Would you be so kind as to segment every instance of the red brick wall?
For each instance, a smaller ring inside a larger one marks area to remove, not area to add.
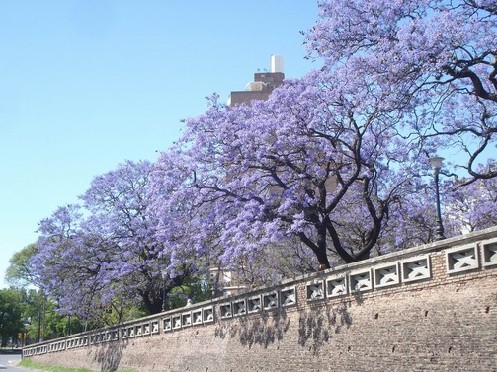
[[[332,371],[497,371],[497,265],[486,265],[482,254],[484,245],[494,250],[497,227],[483,232],[405,251],[286,282],[280,288],[296,287],[296,305],[222,320],[217,312],[213,322],[166,332],[160,326],[158,334],[97,343],[33,355],[40,362],[101,370],[130,367],[140,371]],[[386,263],[403,262],[417,256],[428,257],[431,264],[431,277],[390,285],[352,294],[309,301],[306,286],[309,282],[323,280],[335,275],[344,275],[380,267]],[[454,260],[468,247],[474,249],[479,260],[474,268],[467,266],[454,273],[447,273],[447,252],[455,251]],[[187,310],[211,306],[217,311],[219,303],[226,303],[229,299],[195,305]],[[270,292],[273,287],[233,298],[236,300]],[[36,350],[34,346],[24,351],[26,356]],[[154,320],[158,317],[149,317],[135,322]]]

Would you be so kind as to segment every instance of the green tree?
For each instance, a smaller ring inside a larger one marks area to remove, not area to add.
[[[57,313],[57,303],[46,297],[42,291],[37,289],[30,289],[25,292],[25,298],[23,303],[24,315],[26,319],[28,337],[29,341],[35,342],[69,335],[83,331],[85,327],[82,321],[77,316],[71,315],[64,316]]]
[[[49,339],[67,335],[82,331],[84,327],[78,317],[73,315],[63,316],[57,314],[56,310],[57,306],[56,302],[46,296],[41,290],[37,289],[37,282],[33,273],[31,261],[33,257],[37,252],[37,248],[36,244],[30,244],[13,255],[5,276],[7,283],[16,288],[19,296],[19,304],[22,309],[23,319],[23,329],[18,333],[23,333],[27,332],[27,342],[35,342],[39,340]]]
[[[26,287],[29,285],[36,285],[35,276],[34,278],[31,262],[32,257],[37,253],[37,248],[36,244],[30,244],[24,248],[20,251],[15,253],[10,260],[9,265],[6,272],[5,277],[6,282],[11,285],[19,288],[22,287]]]
[[[0,328],[1,346],[5,347],[10,339],[15,342],[17,342],[18,334],[24,330],[23,303],[23,298],[22,291],[11,288],[9,289],[0,289]]]

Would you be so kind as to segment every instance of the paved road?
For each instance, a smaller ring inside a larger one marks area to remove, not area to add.
[[[0,354],[0,371],[5,371],[3,370],[14,372],[33,372],[33,370],[26,369],[24,368],[16,367],[16,365],[20,360],[22,355],[18,354]]]

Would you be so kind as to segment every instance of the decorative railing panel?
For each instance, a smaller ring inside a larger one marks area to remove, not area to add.
[[[368,262],[344,266],[298,279],[294,279],[277,287],[236,296],[231,298],[223,298],[181,309],[129,322],[120,326],[85,333],[63,339],[53,340],[23,348],[23,356],[27,357],[47,353],[59,352],[68,349],[72,349],[144,336],[150,337],[164,333],[180,331],[187,328],[200,327],[210,323],[248,316],[258,316],[263,312],[271,312],[297,305],[297,287],[302,289],[301,294],[305,300],[304,306],[312,306],[320,301],[342,300],[343,297],[370,291],[380,291],[384,289],[406,286],[419,281],[428,281],[433,279],[432,266],[433,254],[445,258],[445,271],[450,274],[497,267],[497,238],[495,232],[490,239],[470,242],[444,250],[428,247],[424,250],[411,250],[419,255],[397,253],[377,258],[367,266]]]
[[[422,280],[431,278],[431,263],[429,255],[424,255],[404,260],[400,262],[402,270],[402,281],[407,283],[409,282]]]
[[[332,276],[326,279],[326,294],[328,298],[340,296],[348,294],[347,276],[344,274],[337,276]]]
[[[479,262],[476,244],[468,247],[458,247],[447,250],[446,253],[447,271],[452,274],[453,273],[457,273],[477,268],[479,267]]]
[[[377,288],[385,287],[398,284],[400,283],[399,265],[398,261],[394,263],[390,263],[379,266],[373,267],[374,275],[374,287]]]
[[[306,297],[307,301],[323,300],[325,297],[324,280],[320,279],[322,280],[315,280],[306,284]]]
[[[497,265],[497,239],[494,239],[487,242],[481,244],[482,250],[482,261],[483,266],[490,266]]]
[[[233,311],[233,315],[236,316],[241,316],[246,314],[247,312],[246,300],[243,298],[241,299],[239,299],[232,302]]]
[[[279,295],[277,291],[271,291],[273,292],[263,294],[262,296],[263,300],[263,309],[267,311],[268,310],[275,309],[279,307]]]
[[[247,303],[248,313],[250,314],[259,312],[263,309],[262,308],[261,296],[259,295],[255,296],[252,296],[248,298]]]
[[[295,305],[297,303],[296,296],[296,290],[295,286],[291,286],[293,287],[288,287],[281,290],[280,294],[281,300],[281,307],[287,307]]]
[[[373,283],[372,279],[371,270],[357,271],[351,273],[349,278],[350,292],[355,293],[367,291],[373,289]]]

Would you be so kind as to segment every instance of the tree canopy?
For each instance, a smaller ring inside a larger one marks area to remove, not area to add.
[[[9,265],[6,272],[5,278],[7,282],[16,287],[25,287],[31,284],[32,285],[36,284],[35,281],[35,274],[33,268],[31,264],[31,260],[36,253],[37,249],[35,244],[30,244],[21,250],[15,253],[10,260]]]
[[[458,157],[457,166],[465,170],[473,178],[491,178],[497,176],[497,168],[494,161],[485,167],[479,167],[492,152],[495,147],[497,91],[497,7],[493,0],[413,0],[388,2],[359,0],[320,1],[320,19],[308,35],[307,44],[311,54],[323,58],[325,68],[335,73],[337,77],[352,85],[356,84],[357,79],[368,79],[367,90],[361,89],[365,98],[369,97],[371,90],[379,90],[389,97],[384,104],[404,111],[403,119],[407,128],[420,137],[412,137],[421,144],[439,150],[444,149]]]
[[[488,162],[486,167],[475,165],[495,143],[496,123],[496,13],[492,3],[468,1],[407,1],[389,2],[356,0],[352,1],[320,1],[320,19],[306,37],[310,54],[325,62],[322,68],[294,81],[288,81],[265,102],[255,102],[249,106],[226,107],[211,96],[209,110],[203,115],[186,121],[186,131],[176,147],[158,159],[159,169],[167,169],[163,177],[182,178],[182,185],[162,207],[160,232],[167,247],[177,250],[173,243],[184,237],[190,249],[201,255],[210,247],[220,247],[222,260],[229,262],[263,249],[294,235],[310,248],[324,269],[330,266],[328,254],[333,252],[346,262],[365,259],[381,241],[393,242],[385,236],[396,225],[398,231],[413,225],[410,215],[416,213],[414,202],[409,212],[407,198],[411,195],[423,195],[421,190],[427,187],[428,159],[440,152],[458,152],[453,166],[466,171],[468,183],[497,176],[495,162]],[[188,206],[188,223],[171,224],[185,217],[183,211],[171,213],[175,205]],[[203,232],[188,237],[185,228]],[[431,230],[421,234],[431,236]]]
[[[5,347],[9,339],[16,340],[19,332],[24,329],[23,320],[23,316],[22,297],[20,292],[13,289],[0,289],[0,332],[1,346]]]
[[[321,0],[319,18],[312,29],[304,33],[309,56],[323,64],[299,79],[288,80],[266,100],[230,107],[220,103],[216,94],[208,98],[209,107],[203,115],[185,120],[185,131],[173,147],[161,153],[155,164],[147,162],[127,162],[115,170],[95,178],[89,190],[80,197],[82,205],[62,206],[40,224],[39,250],[33,261],[41,285],[68,312],[90,312],[95,303],[107,304],[119,299],[125,303],[139,298],[150,313],[160,311],[162,285],[167,291],[214,266],[244,268],[253,283],[276,279],[266,268],[283,267],[281,275],[309,270],[310,265],[323,270],[338,262],[355,262],[382,253],[432,241],[435,233],[435,204],[429,158],[439,154],[451,158],[441,171],[445,176],[442,187],[448,236],[495,225],[497,163],[489,157],[495,151],[497,126],[497,8],[493,0],[411,0],[387,2],[375,0]],[[165,284],[160,275],[167,269]]]
[[[156,222],[154,215],[150,213],[147,189],[150,174],[153,167],[151,163],[143,161],[135,163],[128,161],[116,169],[94,179],[90,187],[80,198],[83,204],[59,207],[50,217],[41,221],[39,226],[40,236],[37,246],[38,252],[33,261],[41,287],[56,300],[61,311],[68,314],[77,314],[83,317],[91,317],[112,306],[123,308],[127,302],[141,302],[148,313],[156,313],[162,309],[164,286],[167,291],[181,283],[182,279],[188,275],[188,266],[182,266],[180,274],[161,276],[161,271],[169,266],[168,257],[163,255],[162,245],[154,238]]]

